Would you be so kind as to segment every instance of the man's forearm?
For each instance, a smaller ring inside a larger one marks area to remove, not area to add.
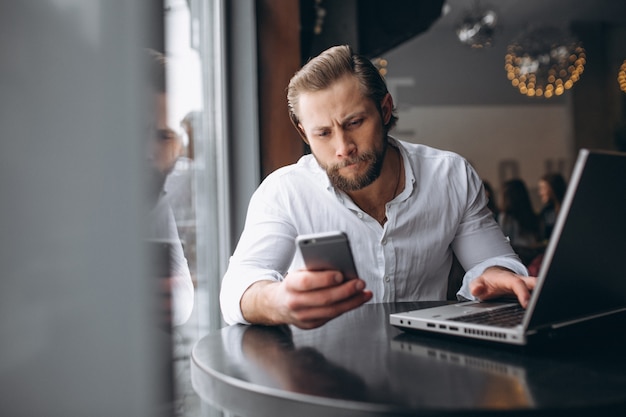
[[[255,324],[271,325],[284,324],[278,319],[277,308],[276,304],[270,301],[272,293],[276,290],[277,282],[266,280],[258,281],[253,284],[245,291],[240,300],[240,306],[244,319],[250,323]]]

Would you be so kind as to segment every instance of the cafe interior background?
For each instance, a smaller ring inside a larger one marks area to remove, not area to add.
[[[2,408],[12,415],[154,415],[154,404],[172,379],[155,372],[154,363],[172,357],[176,398],[174,406],[160,409],[164,415],[217,415],[216,411],[199,402],[188,379],[189,349],[204,335],[223,326],[218,305],[220,280],[243,225],[248,198],[262,179],[272,170],[295,161],[306,149],[288,120],[285,99],[287,81],[307,58],[334,44],[347,43],[376,62],[386,79],[401,117],[393,134],[398,138],[459,152],[498,193],[501,182],[517,176],[526,182],[537,205],[537,179],[548,171],[559,171],[568,179],[578,148],[626,150],[626,2],[606,0],[237,0],[176,0],[127,2],[52,0],[40,3],[20,2],[0,5],[1,50],[0,81],[2,88],[0,122],[5,134],[0,145],[2,195],[2,268],[0,303]],[[141,248],[139,145],[128,140],[142,132],[142,82],[146,78],[137,53],[148,44],[168,55],[168,90],[173,117],[190,120],[184,168],[180,173],[188,192],[176,219],[197,290],[192,319],[172,332],[172,344],[152,329],[151,281],[146,278]]]

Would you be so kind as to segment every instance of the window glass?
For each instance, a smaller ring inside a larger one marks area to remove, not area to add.
[[[194,307],[189,321],[173,328],[173,347],[176,415],[205,415],[206,404],[201,404],[191,385],[189,369],[191,348],[200,338],[222,326],[218,300],[221,275],[223,235],[218,226],[221,212],[226,211],[218,206],[220,183],[227,176],[223,153],[225,138],[221,113],[215,109],[222,109],[224,78],[213,63],[223,61],[224,51],[213,46],[218,43],[222,0],[165,0],[164,27],[168,123],[180,138],[179,145],[174,151],[176,162],[165,183],[165,196],[173,212],[178,232],[189,267],[195,291]]]

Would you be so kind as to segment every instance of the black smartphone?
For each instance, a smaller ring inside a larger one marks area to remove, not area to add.
[[[338,270],[342,272],[345,279],[354,279],[358,277],[347,235],[344,232],[338,231],[302,235],[296,237],[296,244],[301,254],[307,270]]]

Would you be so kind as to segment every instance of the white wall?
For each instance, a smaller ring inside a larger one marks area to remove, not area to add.
[[[503,182],[516,176],[523,179],[528,186],[532,196],[536,197],[537,180],[545,173],[551,170],[561,171],[568,176],[572,166],[571,115],[565,106],[420,106],[407,108],[398,112],[399,120],[394,135],[405,140],[459,153],[471,162],[481,176],[490,182],[496,191]]]
[[[458,152],[472,162],[479,174],[489,181],[498,192],[501,183],[515,173],[514,169],[502,169],[517,166],[517,173],[527,184],[532,198],[537,206],[537,179],[548,170],[557,170],[568,179],[576,153],[571,91],[566,92],[563,96],[550,99],[522,96],[511,84],[504,69],[504,58],[508,44],[527,28],[554,24],[566,30],[571,22],[603,22],[614,28],[624,27],[626,3],[607,0],[582,0],[575,2],[564,0],[504,0],[477,3],[464,0],[447,0],[450,9],[426,32],[385,53],[382,57],[388,61],[386,78],[400,117],[395,135],[400,138]],[[498,25],[490,48],[474,49],[462,44],[456,36],[455,29],[469,10],[478,4],[491,7],[498,13]],[[613,28],[616,45],[608,45],[608,51],[619,51],[619,32]],[[621,110],[617,98],[609,110],[615,114]]]

